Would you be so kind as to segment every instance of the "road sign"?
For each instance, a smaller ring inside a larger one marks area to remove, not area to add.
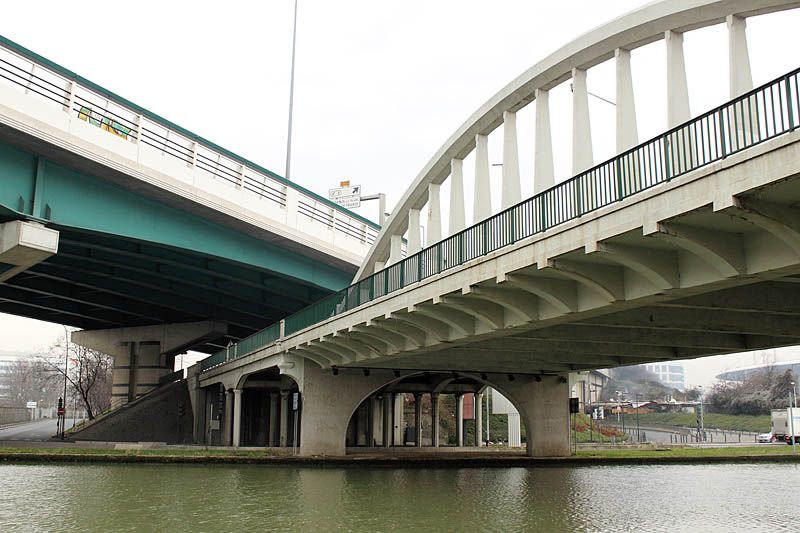
[[[299,403],[300,395],[298,392],[294,392],[292,396],[292,409],[293,411],[297,411],[299,407]]]
[[[361,195],[361,187],[357,185],[355,186],[344,186],[332,189],[329,190],[329,199],[334,202],[343,207],[352,209],[360,207]]]
[[[35,401],[28,401],[26,404],[26,408],[30,409],[34,409],[37,408],[37,402]]]
[[[59,407],[61,408],[58,408],[57,413],[58,416],[62,416],[65,415],[65,410],[63,407]]]

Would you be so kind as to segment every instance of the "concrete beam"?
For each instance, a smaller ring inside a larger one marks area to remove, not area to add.
[[[201,321],[197,322],[107,329],[75,331],[71,335],[71,340],[81,346],[111,355],[116,355],[129,344],[142,342],[159,343],[161,355],[172,355],[184,352],[209,340],[225,335],[228,331],[227,324],[215,321]]]
[[[48,228],[38,223],[16,220],[0,224],[0,283],[5,281],[50,257],[58,251],[59,232]]]
[[[648,307],[629,311],[624,311],[611,315],[594,318],[583,322],[590,325],[605,326],[618,326],[662,330],[733,333],[797,338],[800,334],[800,316],[790,316],[775,314],[720,310],[712,313],[702,309],[677,309]]]
[[[649,235],[671,238],[679,246],[696,255],[714,268],[724,277],[730,277],[746,274],[746,265],[742,235],[718,230],[711,230],[674,223],[657,224],[657,230]]]
[[[711,348],[723,351],[746,351],[749,346],[747,335],[731,333],[699,332],[684,332],[678,335],[668,331],[652,330],[622,326],[613,327],[588,325],[584,323],[575,323],[517,334],[511,338],[529,339],[533,341],[544,340],[562,340],[593,345],[597,339],[602,339],[604,343],[609,343],[637,346],[670,346],[678,348]]]

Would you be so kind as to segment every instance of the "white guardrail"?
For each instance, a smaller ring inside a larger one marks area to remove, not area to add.
[[[375,240],[379,230],[378,225],[337,205],[330,201],[212,143],[128,101],[0,36],[0,84],[66,113],[117,138],[132,144],[139,153],[137,160],[148,163],[155,160],[154,156],[173,160],[166,173],[177,178],[188,169],[192,176],[202,174],[201,179],[191,179],[194,185],[225,197],[224,187],[247,195],[246,207],[260,214],[273,213],[279,216],[268,216],[290,222],[295,216],[275,213],[275,209],[297,214],[295,228],[311,235],[318,235],[321,225],[351,242],[343,248],[362,257]],[[126,154],[130,151],[118,144],[116,151]],[[164,163],[158,162],[152,167],[163,172]],[[103,147],[108,149],[109,143],[103,142]]]

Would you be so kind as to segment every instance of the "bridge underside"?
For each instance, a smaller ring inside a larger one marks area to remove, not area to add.
[[[347,367],[434,371],[450,371],[454,369],[479,373],[536,374],[561,374],[592,369],[693,358],[800,344],[800,274],[720,290],[716,292],[672,300],[665,299],[651,304],[573,322],[534,329],[521,330],[502,337],[488,339],[466,345],[444,346],[405,357],[341,365],[343,369]]]

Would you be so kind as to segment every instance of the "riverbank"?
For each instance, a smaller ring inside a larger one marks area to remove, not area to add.
[[[174,448],[152,449],[105,449],[72,447],[52,448],[0,448],[0,463],[139,463],[162,464],[242,464],[328,466],[334,467],[354,465],[383,467],[505,467],[601,465],[626,464],[653,464],[696,463],[703,464],[739,462],[792,462],[800,464],[800,456],[794,454],[789,446],[763,445],[759,446],[716,448],[671,447],[579,450],[575,456],[560,458],[530,458],[517,451],[445,453],[428,452],[387,454],[381,453],[358,453],[340,457],[301,457],[269,450],[191,449]]]
[[[762,433],[770,430],[771,422],[769,415],[760,415],[756,416],[746,415],[730,415],[715,413],[704,413],[704,424],[707,429],[715,429],[729,431],[739,431],[753,433]],[[639,423],[643,425],[669,426],[681,428],[697,426],[697,419],[695,413],[681,413],[642,413],[638,415]],[[637,416],[633,414],[626,414],[626,420],[630,426]]]

